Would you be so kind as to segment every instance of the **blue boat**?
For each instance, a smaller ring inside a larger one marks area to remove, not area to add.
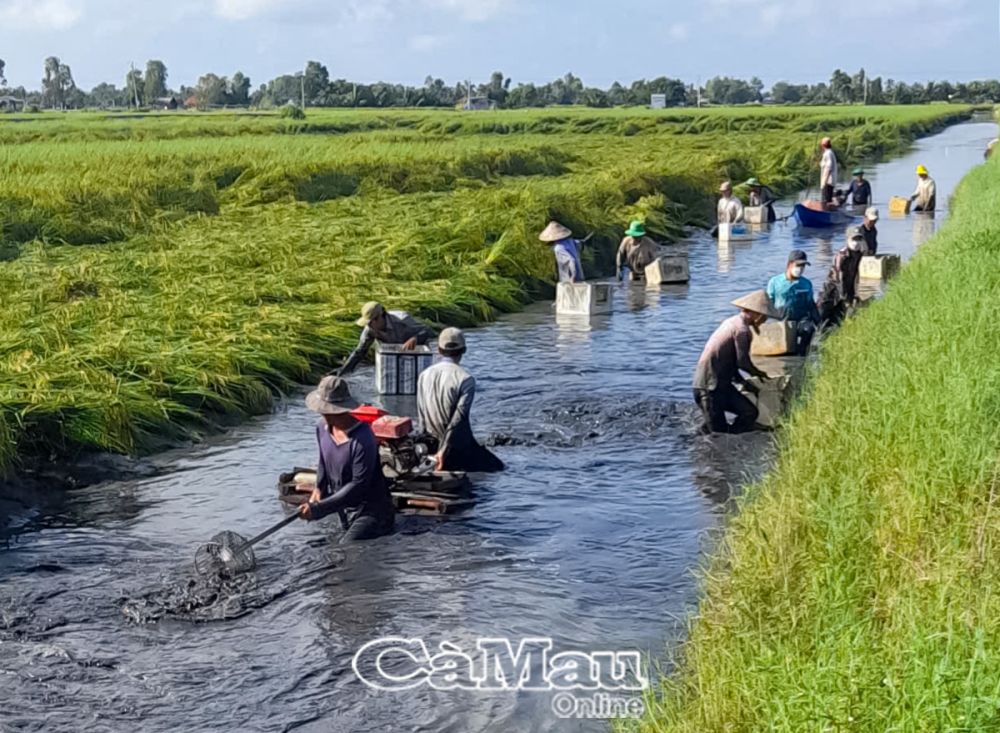
[[[795,215],[801,226],[808,228],[826,228],[846,225],[857,218],[840,210],[830,211],[821,209],[822,204],[810,201],[805,203],[797,203],[794,210]]]

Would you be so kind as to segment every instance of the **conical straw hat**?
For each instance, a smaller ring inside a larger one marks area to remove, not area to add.
[[[539,239],[543,242],[557,242],[572,236],[572,232],[563,225],[556,221],[551,221],[539,236]]]
[[[782,318],[771,302],[765,290],[758,290],[734,300],[731,304],[741,309],[752,311],[775,319]]]

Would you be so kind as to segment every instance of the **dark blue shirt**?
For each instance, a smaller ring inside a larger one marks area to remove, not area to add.
[[[313,517],[318,519],[338,511],[348,509],[355,515],[387,516],[393,513],[393,503],[380,465],[377,441],[369,425],[359,422],[347,432],[349,440],[339,445],[335,443],[325,421],[321,421],[316,428],[319,455],[316,484],[324,498],[313,507]]]
[[[872,196],[870,183],[866,180],[862,180],[860,185],[856,179],[851,182],[846,194],[849,203],[860,206],[862,205],[866,206],[870,205]]]

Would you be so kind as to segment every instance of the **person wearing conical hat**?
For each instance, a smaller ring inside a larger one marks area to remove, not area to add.
[[[434,457],[437,471],[497,472],[503,470],[504,463],[475,439],[471,425],[471,412],[476,390],[476,380],[460,363],[467,349],[465,334],[459,328],[446,328],[441,333],[438,341],[439,361],[418,376],[417,405],[421,428],[437,440],[437,451]]]
[[[627,267],[632,281],[640,281],[644,279],[645,269],[657,259],[658,246],[652,239],[647,236],[643,221],[636,220],[632,222],[620,244],[616,257],[616,271],[618,280],[623,281],[623,269]]]
[[[764,185],[755,177],[752,177],[744,184],[750,189],[748,205],[751,207],[767,207],[767,213],[766,222],[771,223],[776,222],[776,215],[773,206],[777,199],[774,193],[769,187]]]
[[[922,164],[917,167],[918,180],[916,189],[910,198],[911,202],[915,202],[911,210],[915,212],[933,212],[936,207],[936,185],[933,179],[929,175],[929,170]]]
[[[552,220],[539,236],[540,241],[552,245],[557,267],[559,282],[574,283],[580,283],[585,280],[579,250],[580,242],[572,237],[572,231],[560,223]]]
[[[765,380],[770,377],[754,365],[749,354],[752,336],[767,319],[779,317],[764,290],[758,290],[732,302],[741,312],[724,321],[708,340],[699,359],[694,375],[693,386],[694,400],[702,411],[705,422],[702,431],[714,433],[743,433],[753,430],[759,414],[757,407],[736,388],[738,384],[754,394],[759,390],[745,377],[743,373]],[[729,423],[726,413],[735,415],[735,422]]]
[[[855,206],[870,206],[872,201],[872,191],[870,182],[865,179],[865,173],[864,169],[860,167],[855,167],[852,172],[853,178],[849,186],[844,195],[846,203]]]
[[[362,329],[359,343],[336,375],[346,375],[353,371],[368,352],[374,342],[393,345],[400,345],[406,350],[412,350],[419,345],[424,345],[434,338],[434,331],[404,311],[387,311],[381,303],[374,301],[363,304],[360,317],[356,322]]]
[[[739,198],[733,195],[733,188],[731,182],[726,181],[721,184],[719,189],[720,197],[717,208],[717,212],[718,224],[730,224],[744,222],[744,214],[743,205]]]
[[[339,513],[346,527],[341,542],[370,539],[390,533],[393,529],[395,509],[381,466],[377,441],[370,426],[354,417],[352,411],[359,406],[351,395],[346,381],[336,376],[326,376],[306,398],[306,406],[323,417],[316,427],[318,458],[316,486],[308,502],[300,507],[300,518],[312,522],[334,513]]]

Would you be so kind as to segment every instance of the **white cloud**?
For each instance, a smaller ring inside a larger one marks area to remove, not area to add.
[[[665,33],[670,40],[677,42],[685,41],[690,36],[690,28],[688,24],[679,22],[670,24]]]
[[[58,30],[69,28],[75,24],[83,14],[78,2],[69,0],[6,0],[0,3],[0,24],[14,28],[29,29]]]
[[[751,33],[786,28],[789,21],[811,21],[815,28],[847,19],[871,21],[875,19],[920,20],[925,22],[927,18],[939,18],[945,14],[953,16],[961,12],[967,0],[879,0],[873,3],[853,4],[834,7],[825,0],[706,0],[706,16],[717,21],[723,18]]]
[[[510,0],[425,0],[430,6],[451,11],[456,13],[465,20],[476,22],[486,21],[498,15],[508,9],[511,4]]]
[[[448,39],[444,36],[429,34],[424,34],[411,37],[408,42],[408,45],[411,50],[418,52],[429,52],[442,46]]]
[[[288,4],[288,0],[214,0],[216,14],[226,19],[235,20],[244,20],[279,9]]]

